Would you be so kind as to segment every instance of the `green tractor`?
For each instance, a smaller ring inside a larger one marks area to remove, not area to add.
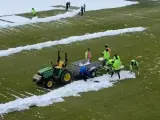
[[[50,67],[46,67],[42,69],[39,70],[33,77],[33,82],[36,82],[37,85],[41,85],[46,87],[47,88],[52,88],[55,82],[56,83],[67,84],[71,82],[73,76],[71,71],[68,68],[67,70],[68,57],[67,59],[67,54],[65,51],[65,60],[61,61],[60,52],[64,52],[59,50],[58,52],[58,56],[57,63],[56,62],[55,66],[51,60],[51,65]]]

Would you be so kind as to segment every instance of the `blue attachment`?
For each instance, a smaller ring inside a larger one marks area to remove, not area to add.
[[[88,71],[86,66],[82,66],[80,69],[80,75],[82,75],[90,77],[90,71]]]

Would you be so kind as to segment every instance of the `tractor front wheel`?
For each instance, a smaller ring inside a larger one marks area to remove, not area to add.
[[[45,87],[50,89],[51,88],[53,87],[53,80],[51,79],[47,80],[46,79],[45,86]]]
[[[72,74],[69,70],[65,70],[64,72],[63,70],[61,77],[61,81],[63,84],[67,84],[71,82],[72,78]]]

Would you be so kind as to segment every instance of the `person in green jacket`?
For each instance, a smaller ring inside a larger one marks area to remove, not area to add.
[[[103,65],[106,65],[107,62],[110,58],[110,54],[107,48],[106,50],[103,51],[105,52],[102,52],[104,60],[103,63]]]
[[[139,74],[139,63],[135,60],[131,60],[130,65],[130,70],[132,74],[133,68],[134,67],[136,69],[138,74]]]
[[[118,59],[122,65],[120,57],[116,54],[115,54],[113,58],[113,60],[114,60]]]
[[[114,61],[113,59],[109,59],[106,64],[107,68],[107,72],[113,71],[112,70],[112,68]]]
[[[113,58],[114,60],[118,59],[120,61],[122,60],[120,58],[116,53]]]
[[[120,80],[120,69],[121,63],[119,59],[117,57],[114,61],[112,68],[111,78],[112,77],[114,73],[117,73]]]
[[[112,66],[114,62],[114,59],[110,59],[108,60],[106,65],[108,66]]]
[[[34,8],[32,8],[32,14],[34,18],[36,16],[36,12]]]

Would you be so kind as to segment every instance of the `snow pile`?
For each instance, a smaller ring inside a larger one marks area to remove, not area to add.
[[[54,9],[50,6],[61,5],[65,6],[67,0],[42,0],[44,1],[34,0],[2,0],[1,3],[0,12],[0,16],[9,15],[24,13],[26,13],[31,12],[31,8],[33,7],[37,10],[35,11],[42,11]],[[122,0],[68,0],[71,2],[71,6],[75,6],[79,7],[83,5],[85,2],[86,6],[86,10],[97,10],[101,9],[112,8],[121,7],[134,4],[136,4],[139,2],[134,2]]]
[[[52,91],[46,94],[39,96],[33,96],[26,98],[20,98],[16,100],[8,102],[9,103],[0,104],[0,114],[3,114],[15,111],[19,111],[23,110],[28,109],[32,106],[45,106],[49,105],[53,103],[59,102],[63,102],[64,101],[63,97],[76,96],[80,96],[79,93],[93,91],[97,91],[105,88],[112,87],[114,83],[118,81],[118,76],[116,75],[114,75],[111,79],[109,75],[104,75],[102,76],[87,80],[87,82],[83,81],[83,80],[72,82],[72,83],[58,89]],[[132,74],[128,71],[121,71],[121,80],[131,78],[135,78],[135,74],[133,72]],[[94,81],[98,81],[99,82],[94,82]]]
[[[79,66],[83,66],[88,65],[91,63],[89,61],[84,64],[83,63],[79,63]]]
[[[20,17],[13,15],[14,16],[1,17],[0,19],[12,21],[16,22],[14,23],[9,23],[3,22],[5,23],[4,25],[2,21],[2,25],[0,22],[0,28],[13,27],[23,25],[36,23],[45,22],[49,22],[59,20],[61,19],[73,17],[78,14],[79,10],[75,10],[71,12],[67,12],[63,14],[57,14],[59,15],[43,18],[31,19],[27,19],[26,17],[26,19],[22,17]]]
[[[54,46],[54,45],[67,44],[74,42],[79,41],[89,40],[95,38],[99,38],[105,36],[111,36],[118,35],[124,33],[139,32],[145,30],[145,28],[141,27],[134,27],[132,28],[127,28],[115,30],[109,30],[102,32],[100,32],[89,34],[78,36],[73,36],[59,40],[52,41],[42,42],[44,43],[39,43],[31,45],[22,46],[14,48],[10,48],[6,50],[0,50],[0,56],[3,57],[1,56],[6,56],[16,53],[18,53],[25,50],[32,50],[34,49],[39,50],[43,48]]]
[[[9,21],[14,23],[19,22],[27,22],[31,20],[28,18],[23,17],[14,15],[13,15],[11,16],[0,17],[1,20]]]

